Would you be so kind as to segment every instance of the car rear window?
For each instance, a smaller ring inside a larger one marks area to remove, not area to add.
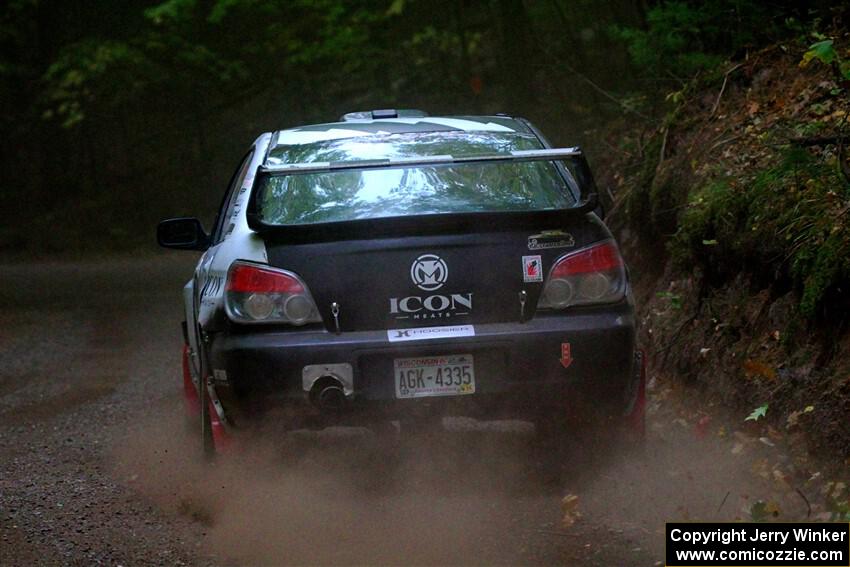
[[[273,175],[264,179],[258,189],[257,209],[260,218],[265,224],[297,225],[387,217],[452,213],[546,210],[571,208],[576,202],[562,175],[551,161],[529,162],[501,162],[356,170],[290,175]],[[541,145],[534,136],[515,132],[430,132],[411,134],[380,134],[277,146],[270,152],[268,161],[275,164],[346,161],[441,155],[463,156],[500,154],[516,150],[541,149]]]

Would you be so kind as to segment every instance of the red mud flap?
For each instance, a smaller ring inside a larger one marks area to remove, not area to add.
[[[646,408],[646,356],[643,350],[638,350],[639,369],[640,375],[634,404],[630,413],[625,416],[625,427],[628,433],[632,435],[636,441],[643,441],[646,434],[646,426],[645,422]]]
[[[187,418],[193,421],[200,418],[200,400],[198,392],[192,380],[189,364],[189,346],[184,344],[182,355],[183,381],[183,392],[184,410]],[[229,452],[232,447],[232,439],[221,420],[212,395],[207,396],[210,424],[210,431],[212,435],[213,445],[217,454]]]
[[[211,396],[208,396],[209,407],[210,425],[213,442],[216,454],[223,454],[230,453],[233,448],[232,438],[228,433],[220,417],[215,404]]]
[[[184,343],[182,354],[183,384],[183,392],[184,408],[186,416],[191,419],[197,418],[200,414],[200,403],[198,393],[192,380],[189,364],[189,346]]]

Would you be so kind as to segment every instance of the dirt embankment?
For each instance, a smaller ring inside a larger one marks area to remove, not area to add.
[[[817,62],[800,66],[806,46],[800,41],[761,50],[696,80],[668,98],[676,103],[662,122],[617,127],[608,137],[609,146],[618,150],[596,165],[603,194],[610,190],[616,200],[608,220],[618,227],[638,294],[642,336],[661,390],[686,383],[738,417],[744,433],[768,440],[782,436],[790,439],[796,457],[781,473],[801,480],[820,475],[824,481],[847,477],[850,460],[850,338],[848,334],[850,281],[850,183],[848,162],[839,141],[850,115],[849,85],[835,69]],[[848,514],[848,494],[841,484],[832,501],[836,514]],[[839,51],[850,43],[846,35],[835,39]],[[708,426],[709,433],[724,436],[732,432]],[[821,465],[810,464],[810,455],[818,454]],[[710,408],[704,416],[694,418],[710,424]]]

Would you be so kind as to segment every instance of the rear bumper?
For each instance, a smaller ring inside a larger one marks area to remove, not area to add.
[[[525,324],[511,323],[475,325],[475,336],[389,343],[386,331],[354,332],[337,335],[323,331],[253,332],[249,334],[218,334],[211,340],[210,363],[225,405],[241,414],[264,410],[276,405],[310,407],[302,382],[304,366],[349,364],[353,372],[353,391],[349,397],[350,409],[398,417],[424,410],[494,418],[524,418],[548,409],[581,411],[589,407],[595,412],[624,412],[633,401],[634,378],[635,325],[631,305],[624,304],[561,315],[538,316]],[[438,356],[470,353],[475,359],[476,392],[471,395],[397,400],[395,393],[394,358]],[[562,360],[562,344],[569,344],[570,358]]]

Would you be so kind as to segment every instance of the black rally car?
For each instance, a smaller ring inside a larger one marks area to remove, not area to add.
[[[184,288],[185,313],[184,386],[188,410],[200,420],[205,449],[212,452],[229,438],[227,433],[273,415],[286,427],[322,427],[330,424],[399,422],[403,425],[450,413],[486,419],[517,418],[550,425],[584,412],[643,428],[644,379],[635,341],[635,321],[626,269],[613,237],[603,223],[591,172],[579,148],[551,148],[536,128],[522,118],[499,116],[433,117],[416,110],[349,113],[336,123],[313,125],[263,134],[246,153],[232,178],[210,235],[194,217],[165,220],[158,227],[158,242],[166,247],[204,251],[193,277]]]

